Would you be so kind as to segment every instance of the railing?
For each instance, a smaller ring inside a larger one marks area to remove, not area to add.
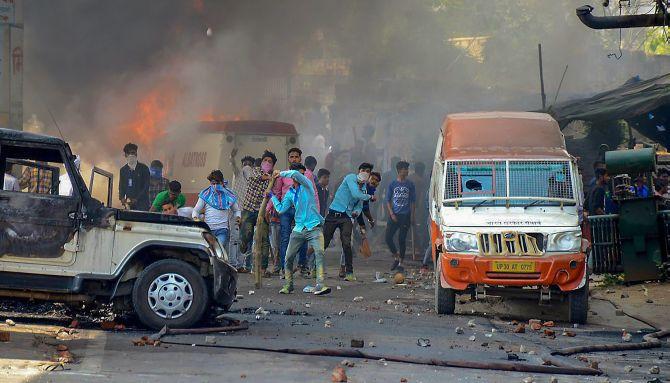
[[[622,272],[621,251],[621,246],[618,229],[618,225],[619,215],[613,214],[611,215],[601,215],[588,217],[591,234],[591,264],[592,272],[596,274],[605,273],[617,273]]]

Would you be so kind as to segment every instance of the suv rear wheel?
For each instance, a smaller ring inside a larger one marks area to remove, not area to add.
[[[143,270],[134,284],[132,295],[133,306],[141,322],[150,328],[159,329],[166,325],[173,328],[188,328],[200,321],[209,304],[209,296],[205,281],[193,266],[185,262],[173,259],[165,259],[153,263]]]
[[[454,290],[449,288],[442,288],[440,279],[441,267],[441,263],[438,256],[436,260],[434,269],[435,271],[435,309],[438,314],[453,314],[455,311],[455,307],[456,295]]]

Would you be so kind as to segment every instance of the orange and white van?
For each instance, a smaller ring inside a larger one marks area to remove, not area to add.
[[[448,115],[442,127],[436,148],[430,192],[431,236],[436,279],[435,288],[435,306],[438,314],[452,314],[455,310],[456,294],[468,293],[477,298],[488,295],[537,298],[539,302],[563,300],[569,303],[569,321],[579,323],[586,323],[588,308],[588,281],[586,255],[587,241],[582,241],[580,222],[582,203],[582,185],[575,158],[566,151],[564,138],[556,121],[548,114],[520,112],[480,112]]]

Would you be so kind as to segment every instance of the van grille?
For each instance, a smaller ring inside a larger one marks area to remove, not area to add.
[[[537,256],[542,255],[544,238],[542,234],[538,233],[527,233],[506,232],[502,233],[479,233],[478,238],[479,250],[481,254],[494,256],[499,255],[520,255]]]

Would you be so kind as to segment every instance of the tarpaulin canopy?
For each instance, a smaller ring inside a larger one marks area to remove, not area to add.
[[[623,85],[615,89],[597,94],[589,98],[567,101],[551,106],[548,111],[559,123],[563,127],[573,120],[596,121],[609,121],[621,119],[629,119],[647,113],[664,105],[670,104],[670,73],[647,80],[640,80],[636,77],[629,80]]]

